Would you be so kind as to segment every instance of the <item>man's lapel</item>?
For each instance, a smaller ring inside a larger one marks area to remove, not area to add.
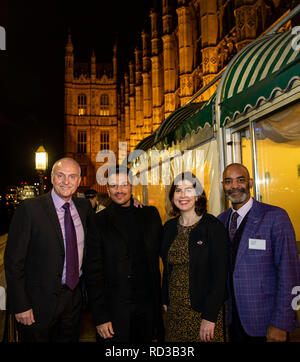
[[[63,236],[61,228],[59,221],[54,204],[52,199],[51,192],[49,192],[49,193],[45,195],[44,202],[46,213],[48,214],[49,218],[50,219],[55,231],[56,231],[59,242],[64,252],[64,243]]]
[[[253,204],[246,221],[244,229],[242,234],[238,251],[236,259],[236,264],[238,264],[244,254],[247,250],[249,246],[249,238],[254,235],[253,234],[253,230],[255,230],[260,220],[260,216],[261,212],[260,209],[259,204],[254,198],[253,200]]]
[[[226,228],[227,229],[228,229],[229,219],[232,212],[231,208],[230,208],[225,212],[224,219],[224,225]]]

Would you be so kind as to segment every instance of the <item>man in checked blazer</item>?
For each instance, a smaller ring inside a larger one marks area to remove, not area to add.
[[[26,342],[73,342],[78,341],[80,328],[81,292],[78,283],[81,266],[84,259],[87,230],[92,234],[92,229],[94,213],[88,200],[71,196],[76,192],[80,182],[80,167],[76,161],[70,158],[64,158],[55,162],[52,169],[51,179],[53,186],[52,191],[37,198],[25,200],[18,206],[11,223],[5,253],[5,269],[7,285],[9,312],[14,314],[18,323],[20,340]],[[75,253],[77,244],[78,257],[74,266],[75,281],[71,286],[68,282],[68,266],[66,262],[68,251],[66,246],[65,217],[67,212],[72,218],[76,236],[72,239]]]
[[[231,202],[231,208],[220,214],[219,218],[228,230],[230,239],[230,270],[228,283],[229,291],[229,325],[230,341],[235,342],[287,341],[287,332],[293,332],[297,324],[297,317],[296,312],[292,307],[292,288],[300,284],[300,268],[294,230],[288,215],[284,209],[257,201],[250,196],[250,189],[253,185],[253,181],[250,177],[247,168],[240,164],[234,163],[227,166],[223,173],[223,189],[225,194]],[[237,212],[237,220],[233,215]]]

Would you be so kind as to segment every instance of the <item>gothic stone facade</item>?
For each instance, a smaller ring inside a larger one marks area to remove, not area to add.
[[[96,170],[102,163],[96,161],[96,155],[103,149],[111,149],[118,158],[118,142],[127,142],[127,152],[132,151],[140,141],[154,132],[159,126],[173,111],[182,106],[198,91],[210,82],[228,63],[238,51],[265,32],[268,28],[291,8],[296,5],[294,0],[166,0],[156,1],[156,6],[149,12],[149,28],[142,31],[140,39],[136,39],[137,45],[128,66],[128,72],[122,75],[117,75],[117,46],[114,45],[111,64],[97,63],[94,51],[89,63],[82,64],[74,60],[73,46],[70,33],[65,52],[65,154],[78,160],[82,168],[83,177],[82,188],[92,187],[100,191],[104,190],[96,183]],[[200,96],[198,101],[207,100],[212,94],[214,87]]]

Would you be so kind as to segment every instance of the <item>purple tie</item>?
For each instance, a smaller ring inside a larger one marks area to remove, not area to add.
[[[229,228],[229,236],[231,241],[232,241],[236,232],[237,228],[237,219],[239,215],[237,212],[233,212],[230,223]]]
[[[72,217],[70,211],[70,203],[66,203],[62,206],[65,210],[64,219],[65,232],[66,254],[66,284],[72,291],[76,287],[79,281],[79,269],[78,254],[76,233]]]

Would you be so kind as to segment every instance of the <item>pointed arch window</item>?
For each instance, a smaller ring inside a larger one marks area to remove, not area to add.
[[[100,134],[100,150],[109,150],[110,148],[109,135],[109,131],[101,131]]]
[[[86,153],[87,151],[87,131],[83,130],[79,130],[77,134],[77,153]]]
[[[85,94],[79,94],[78,97],[78,115],[85,115],[87,111],[87,98]]]
[[[100,115],[105,116],[109,115],[109,96],[106,94],[102,94],[100,97]]]

